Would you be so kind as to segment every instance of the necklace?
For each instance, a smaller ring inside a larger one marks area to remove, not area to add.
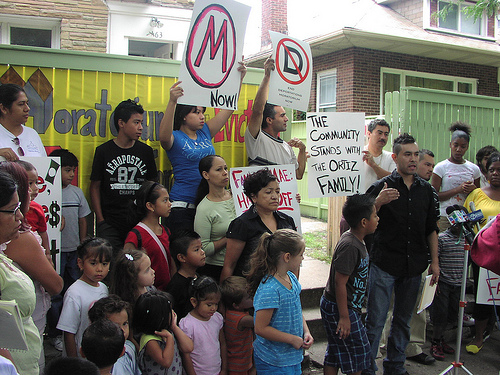
[[[276,275],[281,279],[287,283],[289,284],[290,288],[292,288],[292,284],[290,280],[289,281],[289,277],[285,278],[280,275],[280,274],[276,272],[274,275],[276,276]]]

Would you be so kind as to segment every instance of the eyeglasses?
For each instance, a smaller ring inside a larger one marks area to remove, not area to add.
[[[17,213],[21,207],[21,202],[18,202],[17,206],[12,210],[0,210],[1,213],[9,213],[15,216],[17,215]]]
[[[17,152],[20,155],[18,156],[23,156],[25,155],[24,151],[20,145],[20,141],[18,137],[17,137],[13,139],[12,138],[12,142],[18,147]]]

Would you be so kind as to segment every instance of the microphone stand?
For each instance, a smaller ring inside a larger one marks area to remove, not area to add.
[[[462,343],[463,319],[465,307],[467,303],[465,299],[466,291],[466,283],[467,279],[468,261],[470,248],[470,244],[465,241],[464,250],[465,253],[464,258],[462,276],[461,288],[459,305],[458,320],[457,334],[455,356],[455,360],[442,372],[438,375],[443,375],[452,373],[454,375],[458,375],[460,368],[466,373],[470,375],[473,375],[463,364],[460,360],[460,355]],[[463,224],[461,224],[461,230],[459,238],[461,237],[464,232]]]

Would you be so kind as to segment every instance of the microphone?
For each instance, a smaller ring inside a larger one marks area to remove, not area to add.
[[[473,224],[477,231],[479,231],[480,227],[479,223],[483,218],[484,220],[484,216],[481,210],[476,210],[475,204],[473,201],[469,202],[469,206],[471,213],[469,214],[469,218],[470,220]]]
[[[468,222],[467,224],[467,212],[464,207],[463,209],[457,205],[453,205],[446,208],[447,217],[451,225],[459,225],[461,228],[465,239],[468,244],[472,244],[474,237],[474,233]]]
[[[451,225],[453,225],[466,222],[466,219],[458,205],[452,205],[454,206],[450,206],[446,207],[447,218]]]
[[[458,210],[464,216],[465,220],[466,221],[462,222],[462,227],[464,234],[465,239],[469,245],[472,245],[472,243],[475,237],[475,234],[472,228],[471,223],[469,220],[467,210],[462,206],[457,205],[453,205],[454,211]]]

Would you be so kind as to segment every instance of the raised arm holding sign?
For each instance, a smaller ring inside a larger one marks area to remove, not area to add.
[[[297,138],[293,138],[289,142],[285,142],[279,137],[279,133],[286,130],[287,126],[288,118],[283,107],[266,102],[269,91],[269,83],[271,75],[271,71],[275,70],[275,63],[272,58],[268,58],[264,64],[265,72],[264,77],[255,98],[252,109],[252,113],[245,134],[245,141],[248,157],[249,165],[253,166],[258,165],[275,165],[294,164],[296,169],[296,179],[301,180],[305,171],[306,161],[306,147],[304,143]],[[292,148],[293,147],[299,148],[299,153],[297,158]]]
[[[206,156],[215,154],[215,150],[212,144],[211,140],[221,129],[232,114],[233,110],[221,110],[211,119],[205,122],[205,107],[192,105],[177,104],[178,99],[184,95],[184,90],[180,85],[182,81],[178,81],[170,89],[170,97],[160,127],[159,137],[162,146],[165,150],[172,165],[175,180],[169,195],[172,201],[172,211],[166,222],[172,232],[181,229],[188,229],[193,230],[193,225],[195,213],[195,204],[196,191],[201,180],[200,174],[197,167],[200,160]],[[246,74],[246,66],[242,62],[238,70],[241,75],[241,82]]]

